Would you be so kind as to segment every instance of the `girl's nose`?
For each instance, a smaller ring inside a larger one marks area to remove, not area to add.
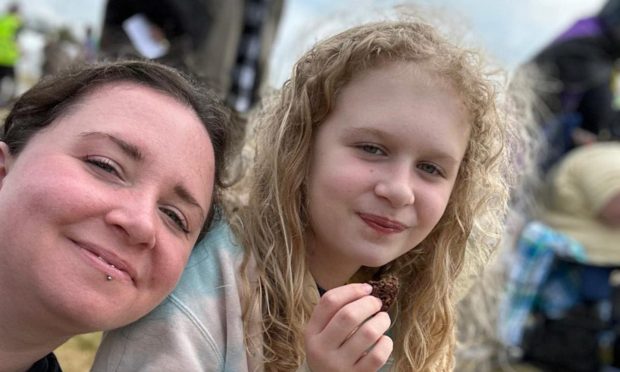
[[[394,208],[399,208],[414,204],[415,198],[412,181],[410,175],[406,172],[394,172],[397,174],[392,174],[378,181],[374,190],[376,195],[389,201]]]

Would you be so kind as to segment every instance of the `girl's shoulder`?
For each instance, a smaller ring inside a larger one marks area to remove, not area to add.
[[[221,218],[214,221],[213,224],[202,239],[195,244],[187,266],[188,267],[199,264],[204,260],[216,255],[226,253],[235,256],[243,255],[243,249],[237,242],[229,224],[226,219]]]
[[[184,293],[193,298],[197,293],[207,295],[217,293],[219,288],[223,285],[231,285],[238,281],[238,273],[243,260],[243,249],[237,244],[229,224],[224,220],[217,220],[201,241],[194,247],[180,281],[172,295],[184,297]]]

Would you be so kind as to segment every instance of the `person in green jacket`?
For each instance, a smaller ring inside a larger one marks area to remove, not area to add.
[[[19,58],[19,47],[17,43],[17,35],[22,26],[22,21],[20,16],[19,7],[15,2],[8,6],[8,11],[4,14],[0,16],[0,82],[2,82],[2,93],[3,99],[11,99],[15,91],[15,66]],[[12,83],[12,87],[5,93],[4,82],[7,77],[11,79]]]

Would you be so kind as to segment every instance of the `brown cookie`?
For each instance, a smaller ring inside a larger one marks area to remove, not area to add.
[[[387,311],[390,307],[395,301],[397,297],[399,286],[399,278],[392,274],[384,275],[380,280],[372,280],[368,282],[373,288],[371,295],[372,295],[378,298],[382,301],[382,306],[381,311]]]

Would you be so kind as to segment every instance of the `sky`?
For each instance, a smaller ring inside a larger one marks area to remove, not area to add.
[[[603,0],[417,0],[421,10],[448,27],[452,33],[461,37],[469,44],[482,49],[502,66],[511,69],[527,59],[577,18],[593,14],[604,4]],[[291,65],[303,51],[319,38],[339,30],[347,24],[384,17],[395,4],[413,3],[405,0],[285,0],[286,4],[272,58],[270,82],[277,87],[288,75]],[[86,25],[92,25],[96,31],[100,29],[106,0],[20,0],[22,11],[28,18],[42,20],[53,26],[69,26],[78,37],[82,36]],[[11,0],[0,0],[0,6],[3,10]]]
[[[281,31],[274,50],[271,77],[272,81],[280,83],[285,79],[294,60],[317,39],[339,30],[347,24],[353,24],[360,21],[377,19],[390,14],[386,9],[398,4],[417,4],[426,15],[436,23],[445,27],[449,35],[464,39],[463,43],[481,49],[500,66],[510,70],[525,61],[578,18],[595,14],[605,2],[604,0],[423,0],[410,1],[376,0],[289,0],[285,9],[284,17],[280,25]]]

